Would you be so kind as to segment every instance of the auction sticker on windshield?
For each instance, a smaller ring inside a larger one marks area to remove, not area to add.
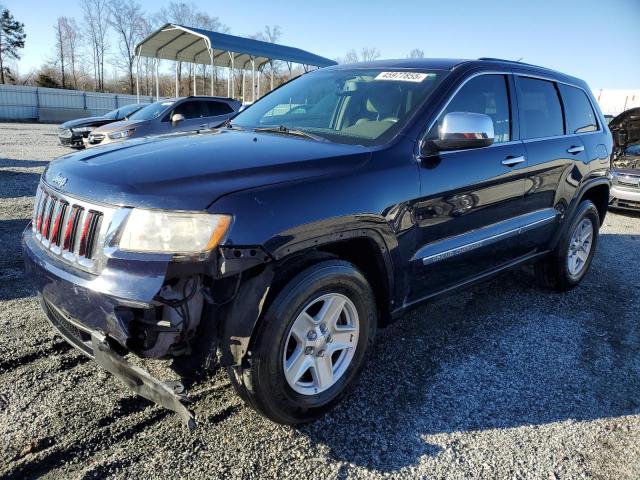
[[[399,81],[416,82],[418,83],[423,81],[425,79],[436,74],[413,72],[401,71],[399,72],[382,72],[375,77],[375,80],[388,80]]]

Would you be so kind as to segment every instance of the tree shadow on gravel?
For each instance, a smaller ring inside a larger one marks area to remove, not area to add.
[[[490,282],[428,304],[407,314],[400,321],[379,333],[378,341],[354,394],[323,419],[299,429],[314,442],[329,447],[329,456],[336,460],[388,473],[417,464],[422,456],[435,456],[444,449],[456,448],[456,440],[439,434],[504,429],[563,421],[583,421],[640,413],[640,309],[640,278],[636,275],[639,268],[640,236],[602,234],[593,268],[579,287],[565,294],[549,292],[536,287],[531,269],[527,267],[498,277]],[[339,474],[349,476],[347,464]],[[626,252],[629,258],[618,258]]]
[[[0,170],[0,198],[7,199],[21,197],[35,197],[37,186],[40,179],[40,173],[36,173],[16,171]]]
[[[8,158],[0,158],[0,168],[28,168],[41,167],[45,167],[51,162],[48,160],[23,160]]]
[[[34,293],[34,289],[25,277],[25,273],[21,247],[21,234],[27,226],[29,221],[28,219],[11,219],[9,220],[0,220],[0,244],[2,248],[0,256],[0,300],[8,300],[32,296]]]

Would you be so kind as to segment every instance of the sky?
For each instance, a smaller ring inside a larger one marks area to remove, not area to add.
[[[208,1],[195,2],[199,9],[217,17],[230,28],[232,34],[246,36],[261,30],[267,25],[279,25],[282,31],[280,43],[301,48],[332,59],[343,56],[347,51],[364,47],[378,47],[382,58],[405,58],[414,47],[423,50],[426,57],[474,58],[493,57],[512,59],[549,67],[586,80],[593,89],[640,89],[640,0],[530,0],[484,0],[406,0],[340,0],[305,1],[301,0],[238,0]],[[58,16],[75,16],[80,22],[79,0],[0,0],[0,4],[9,9],[25,26],[27,38],[19,69],[24,73],[51,59],[54,40],[53,24]],[[142,7],[150,15],[169,3],[169,0],[141,0]]]

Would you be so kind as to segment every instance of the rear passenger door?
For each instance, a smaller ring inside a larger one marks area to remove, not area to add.
[[[438,130],[446,114],[452,112],[466,112],[486,114],[493,120],[495,135],[494,143],[488,147],[453,151],[440,151],[421,158],[420,178],[421,198],[415,205],[415,214],[418,227],[418,244],[412,263],[410,302],[419,300],[495,269],[512,261],[517,255],[517,239],[523,208],[526,158],[523,143],[516,140],[510,74],[480,74],[462,85],[439,115],[427,136],[427,141],[437,138]]]
[[[528,252],[545,249],[554,232],[561,215],[567,208],[575,190],[580,183],[585,172],[586,160],[585,147],[579,135],[567,132],[564,110],[558,83],[554,81],[517,74],[516,78],[521,137],[525,145],[528,162],[526,174],[525,207],[529,213],[538,217],[539,221],[522,231],[520,248]]]
[[[229,104],[221,101],[209,100],[204,102],[204,106],[207,118],[209,128],[217,128],[232,115],[234,111]]]

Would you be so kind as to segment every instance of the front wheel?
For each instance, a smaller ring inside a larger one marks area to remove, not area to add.
[[[579,206],[572,222],[560,240],[556,249],[550,257],[536,264],[535,268],[537,277],[542,285],[557,291],[566,291],[578,285],[584,277],[589,269],[595,252],[599,236],[600,218],[596,207],[590,200],[584,200]]]
[[[377,320],[373,292],[363,275],[351,263],[335,260],[321,262],[306,269],[283,287],[267,310],[254,335],[253,345],[244,366],[229,368],[229,375],[232,383],[242,398],[264,416],[278,423],[295,424],[313,420],[332,408],[353,385],[364,363],[374,339]]]

